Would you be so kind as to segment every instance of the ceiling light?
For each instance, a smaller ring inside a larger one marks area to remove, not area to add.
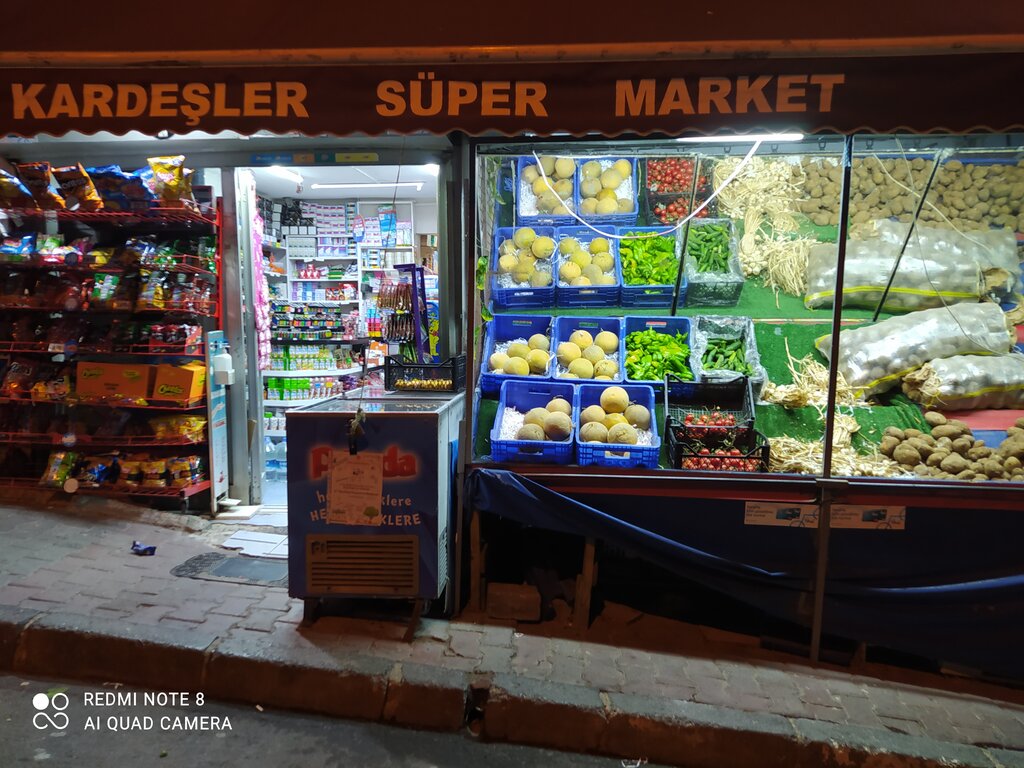
[[[415,188],[417,192],[422,190],[424,182],[383,182],[379,183],[359,182],[351,183],[315,183],[310,185],[312,189],[364,189],[387,188]]]
[[[803,139],[804,135],[800,133],[779,133],[775,134],[756,134],[723,136],[719,135],[709,136],[679,137],[675,141],[685,143],[729,143],[729,144],[758,141],[772,143],[798,141]]]
[[[284,179],[291,181],[296,184],[302,184],[304,180],[303,176],[297,172],[287,168],[278,165],[274,165],[267,168],[268,171]]]
[[[425,172],[432,176],[437,177],[439,173],[440,168],[438,164],[434,163],[424,164],[423,168]]]

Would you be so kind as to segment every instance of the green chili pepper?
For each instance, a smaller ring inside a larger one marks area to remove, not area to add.
[[[679,267],[679,260],[675,253],[675,239],[668,236],[651,236],[645,233],[630,232],[620,242],[619,247],[623,273],[623,280],[625,285],[674,285]]]
[[[689,348],[686,337],[680,333],[673,335],[649,329],[628,334],[625,341],[626,348],[625,367],[628,378],[640,381],[663,380],[666,371],[674,373],[682,380],[693,381],[693,375],[689,365]]]

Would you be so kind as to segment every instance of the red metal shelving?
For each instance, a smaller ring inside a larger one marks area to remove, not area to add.
[[[141,271],[152,272],[180,273],[216,277],[216,273],[203,266],[209,259],[187,254],[175,254],[169,258],[181,259],[181,261],[171,264],[134,263],[129,265],[114,264],[110,265],[98,265],[47,263],[39,261],[37,257],[30,261],[13,262],[0,260],[0,268],[10,270],[37,270],[78,274],[118,274],[133,273]]]
[[[12,215],[27,218],[43,218],[56,217],[57,221],[74,221],[129,226],[141,224],[175,224],[216,226],[216,220],[208,217],[199,212],[183,208],[152,208],[142,211],[100,211],[90,212],[68,211],[48,211],[18,208],[2,209]]]
[[[74,493],[89,495],[118,496],[159,497],[165,498],[184,499],[210,489],[212,483],[208,480],[204,480],[182,488],[129,487],[122,485],[103,485],[95,488],[79,487]],[[39,479],[19,477],[2,477],[0,481],[0,487],[12,487],[31,488],[56,491],[61,489],[40,484]]]
[[[74,435],[76,441],[68,446],[83,449],[149,448],[202,446],[207,444],[207,440],[191,441],[183,437],[169,438],[160,438],[145,435],[129,436],[96,436],[84,435]],[[64,434],[56,433],[40,433],[6,432],[0,431],[0,444],[52,445],[54,446],[67,445]]]
[[[70,407],[101,407],[156,410],[165,411],[193,411],[207,408],[205,399],[184,405],[180,403],[169,401],[149,401],[144,405],[135,403],[113,402],[100,402],[74,399],[70,400],[34,400],[27,398],[0,397],[0,405],[8,404],[21,405],[62,405]]]
[[[178,346],[155,350],[144,344],[132,345],[126,348],[102,348],[94,346],[79,346],[73,350],[64,349],[62,345],[52,345],[45,342],[22,342],[0,341],[0,354],[39,354],[54,355],[58,354],[77,355],[125,355],[179,357],[205,357],[204,348],[202,344]]]

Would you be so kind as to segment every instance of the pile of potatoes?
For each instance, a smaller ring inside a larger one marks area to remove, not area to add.
[[[1002,227],[1024,232],[1024,161],[1015,165],[974,165],[951,159],[938,170],[928,197],[930,204],[923,207],[920,219],[939,227],[954,226],[962,231]],[[850,209],[851,223],[858,224],[893,217],[908,223],[916,209],[917,199],[908,189],[923,190],[931,173],[932,161],[926,158],[886,159],[870,156],[854,159],[852,165]],[[817,225],[838,225],[842,171],[836,160],[804,158],[792,171],[794,183],[802,183],[804,193],[798,208]]]
[[[991,480],[1024,482],[1024,418],[1018,419],[1013,427],[1008,430],[1008,437],[995,449],[988,447],[974,437],[969,427],[960,420],[949,420],[941,413],[930,411],[925,413],[925,419],[930,426],[930,434],[917,429],[886,428],[880,449],[883,454],[919,476],[939,479],[980,481]]]

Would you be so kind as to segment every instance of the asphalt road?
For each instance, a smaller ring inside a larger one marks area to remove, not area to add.
[[[459,734],[441,734],[282,712],[197,700],[194,695],[176,705],[147,701],[143,690],[99,684],[86,686],[0,675],[0,762],[4,768],[29,765],[50,768],[128,768],[139,766],[166,768],[342,768],[441,768],[485,765],[489,768],[619,768],[621,761],[503,744],[487,744]],[[108,706],[103,699],[120,693],[121,701]]]

